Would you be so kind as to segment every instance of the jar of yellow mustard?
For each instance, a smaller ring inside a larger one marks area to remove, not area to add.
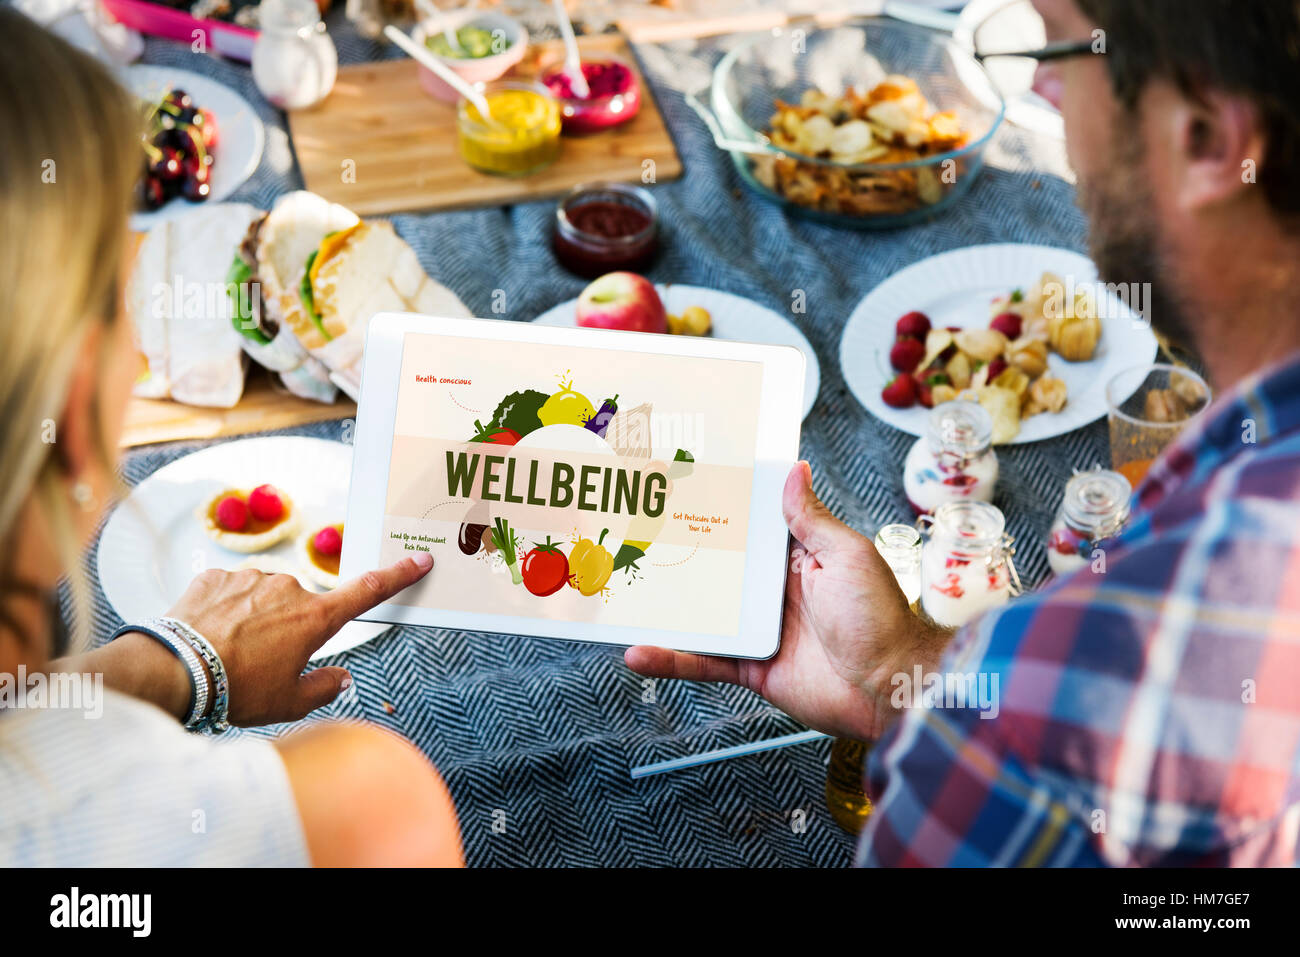
[[[483,92],[491,113],[490,120],[483,117],[473,104],[462,98],[458,107],[458,142],[460,155],[471,167],[486,173],[519,177],[532,173],[554,162],[560,152],[561,110],[555,98],[540,84],[524,81],[505,80],[486,84]]]

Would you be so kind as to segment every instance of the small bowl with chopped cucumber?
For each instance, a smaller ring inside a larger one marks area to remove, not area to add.
[[[417,25],[412,34],[412,39],[426,47],[469,83],[488,82],[499,78],[524,57],[528,43],[528,35],[521,23],[507,16],[489,11],[463,10],[446,13],[441,20],[426,20]],[[432,71],[423,66],[418,66],[419,81],[422,88],[433,97],[448,103],[457,103],[460,95]],[[456,44],[452,44],[447,35],[448,30],[455,36]]]

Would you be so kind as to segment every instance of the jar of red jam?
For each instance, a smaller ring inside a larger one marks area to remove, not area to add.
[[[565,61],[562,54],[543,62],[539,68],[540,81],[561,104],[564,133],[581,135],[600,131],[629,121],[639,113],[641,101],[640,85],[635,72],[627,62],[611,54],[584,54],[581,63],[582,72],[589,88],[589,97],[581,98],[576,95],[571,77],[565,72]]]
[[[578,185],[561,200],[557,207],[554,240],[554,249],[557,259],[569,271],[586,278],[594,278],[612,271],[643,272],[649,267],[657,251],[658,214],[656,204],[647,190],[638,187],[610,182]]]

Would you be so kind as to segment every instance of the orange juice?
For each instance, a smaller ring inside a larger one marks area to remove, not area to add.
[[[1114,468],[1127,479],[1132,487],[1136,488],[1145,477],[1154,460],[1149,458],[1125,462]]]

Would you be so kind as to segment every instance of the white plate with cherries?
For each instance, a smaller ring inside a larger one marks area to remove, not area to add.
[[[306,589],[321,592],[336,582],[351,468],[352,447],[339,442],[305,437],[278,436],[237,440],[205,448],[169,463],[138,484],[108,518],[98,546],[98,575],[106,596],[116,612],[128,622],[162,614],[173,605],[196,575],[209,568],[232,570],[249,568],[293,574]],[[316,660],[349,650],[388,630],[389,624],[357,621],[349,622],[311,657]]]

